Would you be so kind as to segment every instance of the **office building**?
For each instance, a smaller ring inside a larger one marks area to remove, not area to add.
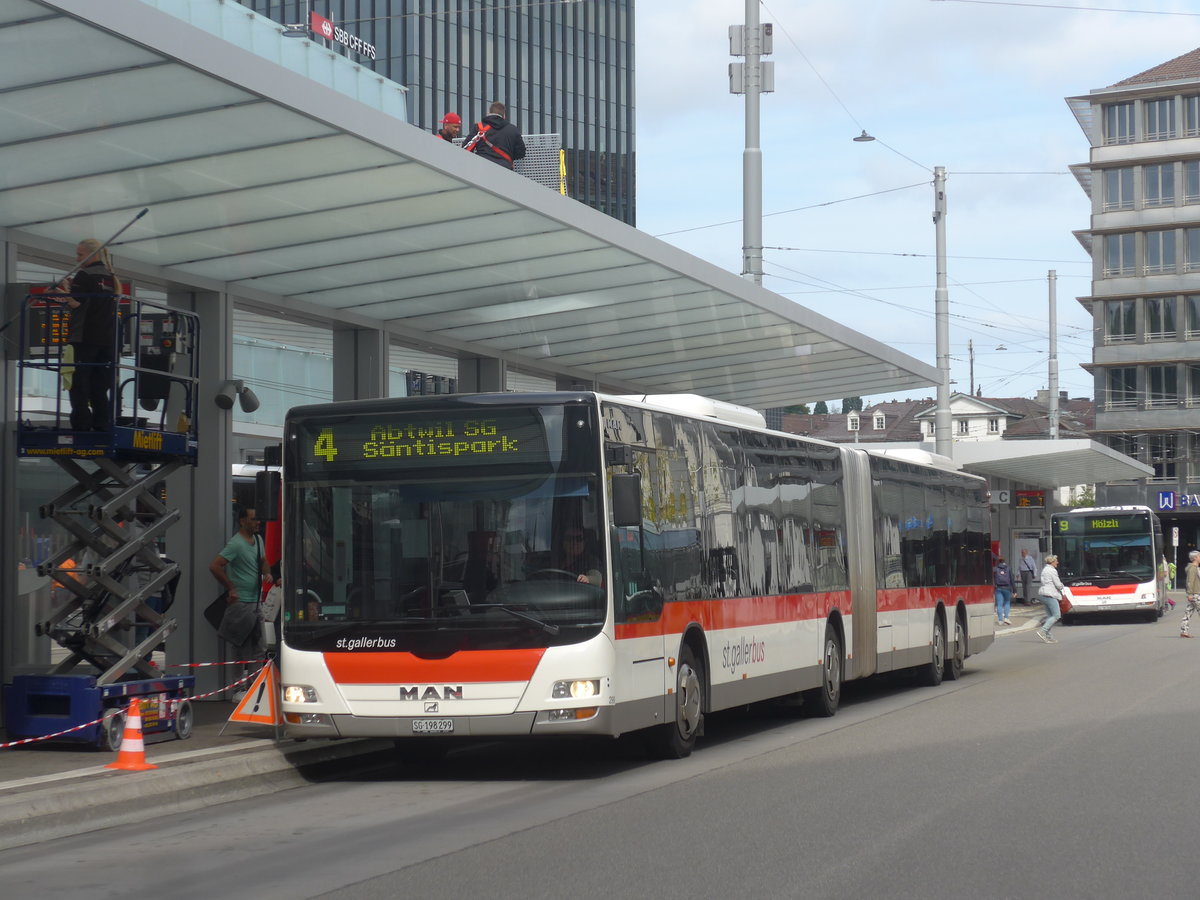
[[[362,53],[342,43],[313,35],[313,39],[408,89],[409,121],[432,133],[447,110],[461,114],[465,136],[493,99],[506,103],[510,118],[525,134],[559,134],[564,152],[567,194],[625,223],[635,224],[634,0],[545,0],[517,3],[484,3],[472,0],[243,0],[245,5],[281,24],[309,23],[311,12],[322,16],[372,48]]]
[[[1093,315],[1094,348],[1091,367],[1097,401],[1094,437],[1114,449],[1154,467],[1154,476],[1098,486],[1097,501],[1108,504],[1143,504],[1159,510],[1169,537],[1178,529],[1177,560],[1186,561],[1186,553],[1200,542],[1200,53],[1198,49],[1105,88],[1066,99],[1090,143],[1089,163],[1071,167],[1092,200],[1090,228],[1077,234],[1093,258],[1092,295],[1078,299]]]

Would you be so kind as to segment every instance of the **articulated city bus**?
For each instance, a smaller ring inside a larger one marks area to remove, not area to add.
[[[633,398],[573,392],[431,396],[309,406],[291,410],[285,423],[283,577],[286,596],[281,661],[285,731],[291,737],[391,736],[403,746],[431,738],[512,735],[616,735],[643,730],[656,754],[675,758],[691,752],[706,713],[770,698],[795,697],[820,716],[836,712],[844,681],[907,668],[931,685],[961,675],[965,659],[994,640],[986,484],[914,450],[905,458],[768,431],[757,412],[689,395]]]
[[[1079,508],[1054,514],[1051,522],[1052,552],[1059,557],[1058,575],[1070,592],[1071,610],[1068,617],[1100,612],[1142,612],[1147,621],[1154,622],[1164,614],[1167,601],[1166,574],[1164,570],[1163,531],[1159,517],[1146,506]]]

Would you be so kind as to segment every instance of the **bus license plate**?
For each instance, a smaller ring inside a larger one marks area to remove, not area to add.
[[[416,719],[412,721],[412,734],[450,734],[454,732],[454,724],[452,719]]]

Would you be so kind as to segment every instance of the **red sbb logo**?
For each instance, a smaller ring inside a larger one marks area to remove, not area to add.
[[[333,39],[335,28],[332,21],[312,11],[311,15],[310,27],[315,31],[327,39]]]

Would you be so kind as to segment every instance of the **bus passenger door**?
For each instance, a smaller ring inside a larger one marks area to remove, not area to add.
[[[651,702],[664,703],[665,652],[662,622],[663,596],[641,565],[644,537],[640,528],[612,527],[611,534],[614,609],[618,682],[617,693],[619,702],[631,701],[648,710]]]

